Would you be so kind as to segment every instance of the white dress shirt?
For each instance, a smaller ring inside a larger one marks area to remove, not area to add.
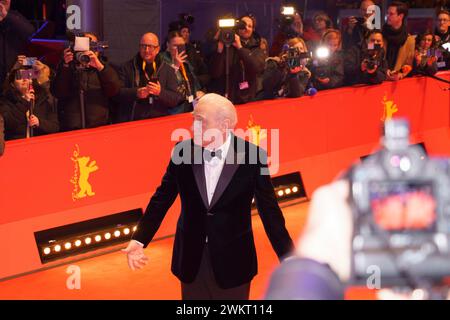
[[[223,169],[224,165],[230,145],[231,141],[231,134],[229,134],[224,144],[218,148],[214,150],[207,149],[216,152],[221,149],[222,158],[214,157],[209,161],[204,157],[204,169],[206,185],[207,192],[208,204],[211,204],[211,202],[221,174]],[[206,243],[208,242],[208,238],[206,235]]]
[[[210,151],[216,151],[221,150],[222,158],[214,157],[209,161],[204,158],[204,169],[206,184],[208,203],[209,204],[211,203],[213,196],[223,169],[228,150],[230,146],[231,140],[231,135],[229,134],[224,144],[218,148],[214,150],[208,149]]]

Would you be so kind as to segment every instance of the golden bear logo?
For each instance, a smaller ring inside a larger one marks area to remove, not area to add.
[[[393,116],[398,110],[397,104],[393,103],[395,102],[390,100],[388,102],[386,94],[383,99],[382,103],[384,107],[383,112],[383,116],[381,120],[383,122],[390,120],[391,120]]]
[[[258,125],[254,122],[252,114],[249,121],[248,122],[247,130],[249,130],[251,135],[250,138],[250,142],[258,146],[259,146],[261,141],[267,138],[267,130],[262,130],[260,125]]]
[[[76,145],[76,149],[73,153],[73,157],[70,158],[74,163],[74,174],[70,182],[73,184],[74,188],[72,192],[72,200],[75,201],[84,198],[88,196],[94,196],[96,192],[93,192],[92,187],[88,180],[89,180],[90,174],[98,170],[99,168],[97,165],[95,160],[91,161],[89,156],[80,156],[80,151],[78,145]]]

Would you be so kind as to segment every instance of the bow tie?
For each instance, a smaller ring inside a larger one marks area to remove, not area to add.
[[[213,159],[211,158],[217,157],[218,159],[222,159],[222,150],[210,151],[206,149],[204,151],[204,157],[206,161],[210,162]]]

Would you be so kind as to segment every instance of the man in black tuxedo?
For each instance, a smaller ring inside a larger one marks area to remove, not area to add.
[[[200,99],[194,110],[194,139],[184,141],[176,145],[162,182],[153,196],[128,246],[124,251],[127,255],[129,267],[133,270],[146,266],[148,260],[143,249],[147,247],[157,231],[165,215],[179,193],[181,199],[182,207],[176,231],[172,262],[172,272],[180,279],[183,299],[249,299],[250,282],[257,273],[257,259],[251,223],[251,205],[254,197],[264,227],[274,249],[280,260],[292,251],[293,243],[285,227],[285,221],[277,202],[267,166],[267,156],[263,150],[231,133],[237,122],[237,116],[235,108],[229,100],[216,94],[208,94]]]

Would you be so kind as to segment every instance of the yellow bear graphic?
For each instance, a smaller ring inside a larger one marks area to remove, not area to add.
[[[83,198],[87,196],[92,196],[96,193],[92,191],[92,187],[88,181],[89,177],[91,173],[96,171],[99,169],[97,165],[95,160],[89,163],[91,157],[87,156],[76,158],[76,160],[78,162],[79,172],[79,177],[78,181],[79,191],[76,195],[77,199]]]

